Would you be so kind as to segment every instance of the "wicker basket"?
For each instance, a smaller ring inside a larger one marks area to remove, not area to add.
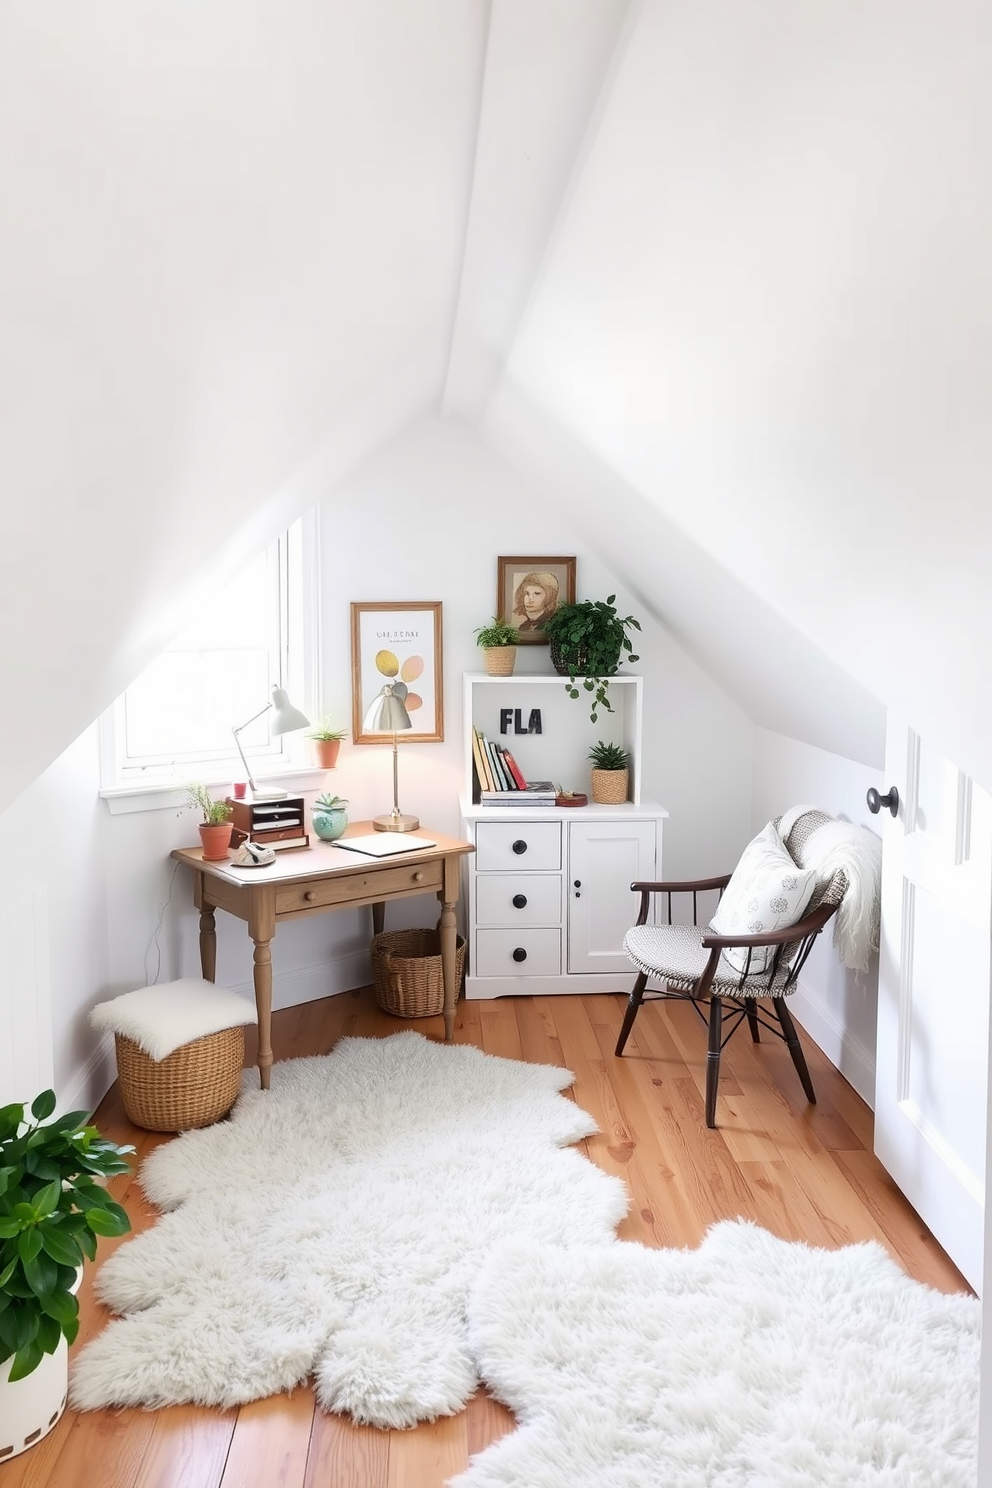
[[[131,1122],[147,1130],[176,1132],[207,1126],[226,1114],[238,1096],[244,1060],[244,1028],[236,1025],[186,1043],[161,1061],[154,1060],[137,1044],[122,1034],[115,1034],[119,1087],[125,1111]]]
[[[511,675],[514,670],[517,649],[515,645],[484,648],[484,660],[485,670],[488,675],[501,676]]]
[[[628,781],[629,773],[627,769],[617,770],[607,770],[592,767],[591,772],[591,797],[593,802],[597,804],[618,805],[626,802],[628,795]]]
[[[443,1011],[444,995],[440,938],[437,930],[412,929],[380,933],[372,938],[371,955],[376,995],[380,1007],[397,1017],[410,1018],[434,1016]],[[456,938],[456,984],[460,990],[464,968],[466,944],[462,936]]]

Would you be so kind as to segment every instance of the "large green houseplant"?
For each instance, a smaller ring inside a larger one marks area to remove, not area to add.
[[[35,1098],[27,1120],[23,1104],[12,1104],[0,1109],[0,1365],[11,1359],[8,1377],[11,1384],[33,1373],[45,1355],[53,1355],[63,1338],[71,1344],[78,1332],[78,1305],[75,1292],[84,1258],[95,1259],[97,1236],[118,1236],[130,1230],[128,1215],[96,1180],[130,1171],[126,1156],[135,1149],[102,1138],[86,1112],[74,1112],[49,1121],[57,1103],[54,1092],[49,1089]]]
[[[545,624],[552,663],[560,673],[569,677],[565,688],[572,698],[580,698],[579,679],[584,691],[592,694],[590,718],[596,723],[599,707],[612,712],[608,691],[608,677],[617,672],[621,659],[635,663],[639,658],[632,650],[632,642],[627,632],[629,627],[640,630],[640,623],[632,616],[620,617],[615,607],[615,595],[609,595],[605,601],[583,601],[560,605]]]

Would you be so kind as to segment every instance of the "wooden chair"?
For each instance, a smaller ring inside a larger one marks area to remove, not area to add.
[[[746,1019],[754,1043],[760,1042],[760,1026],[786,1041],[808,1101],[815,1103],[816,1097],[796,1028],[784,1000],[792,993],[815,940],[836,911],[848,886],[842,871],[817,884],[800,922],[770,933],[751,935],[719,935],[699,927],[699,896],[709,890],[721,896],[733,875],[686,882],[634,882],[630,888],[641,895],[637,920],[624,939],[624,951],[638,970],[614,1053],[622,1055],[640,1007],[645,1000],[689,1000],[709,1031],[704,1119],[714,1129],[721,1050]],[[797,819],[784,844],[798,868],[808,868],[803,849],[816,828],[834,819],[819,811],[807,811]],[[692,924],[672,923],[672,897],[677,894],[692,895]],[[667,924],[647,924],[654,894],[667,895]],[[771,963],[759,972],[752,971],[752,957],[759,948],[772,949]],[[743,971],[729,964],[724,953],[730,948],[742,949]],[[768,999],[778,1020],[773,1024],[761,1003]],[[662,982],[662,988],[646,992],[649,979]],[[730,1013],[729,1029],[724,1022],[724,1004]],[[708,1003],[708,1019],[700,1005]]]

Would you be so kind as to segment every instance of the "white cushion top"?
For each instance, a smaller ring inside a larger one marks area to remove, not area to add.
[[[711,928],[718,935],[758,935],[775,931],[797,923],[802,917],[817,884],[817,870],[800,868],[790,856],[773,824],[769,822],[745,849],[711,921]],[[775,954],[775,947],[750,949],[750,973],[767,970]],[[745,971],[749,952],[746,947],[723,951],[723,958],[739,971]]]
[[[120,1034],[132,1040],[154,1060],[160,1061],[187,1043],[224,1029],[257,1022],[255,1003],[230,990],[199,978],[184,978],[172,982],[140,988],[97,1005],[90,1012],[90,1021],[95,1028]]]

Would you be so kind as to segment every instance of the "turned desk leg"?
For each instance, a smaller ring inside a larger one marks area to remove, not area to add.
[[[451,1041],[453,1037],[454,1022],[458,991],[456,968],[456,925],[455,906],[453,902],[442,902],[440,922],[440,940],[444,997],[443,1010],[445,1033],[445,1041]]]
[[[213,907],[202,906],[199,920],[199,947],[202,978],[207,981],[214,982],[216,978],[216,959],[217,945],[215,915]]]
[[[257,1060],[261,1089],[266,1090],[270,1088],[270,1076],[273,1059],[271,1040],[272,968],[271,959],[271,946],[269,941],[256,941],[254,952],[254,986],[258,1024],[258,1049]]]

